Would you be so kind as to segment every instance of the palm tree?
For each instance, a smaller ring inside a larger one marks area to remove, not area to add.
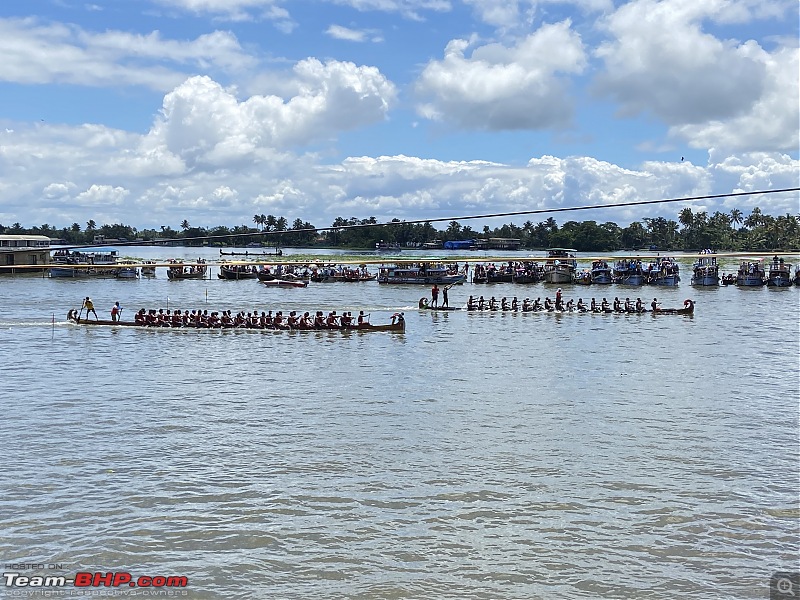
[[[91,231],[95,229],[96,228],[96,224],[95,221],[90,219],[87,223],[87,225],[86,227],[87,231]]]
[[[745,227],[752,228],[757,227],[761,224],[763,220],[763,216],[759,207],[754,207],[748,217],[744,219],[743,223]]]
[[[71,227],[71,231],[76,233],[81,231],[81,225],[76,222],[74,222]]]
[[[190,227],[188,220],[184,219],[181,223],[181,228],[185,231],[189,229]]]
[[[743,221],[742,213],[739,209],[735,208],[730,211],[730,221],[735,225],[740,225]]]
[[[691,228],[694,221],[694,216],[692,212],[691,208],[687,207],[680,211],[679,216],[679,221],[686,229]]]

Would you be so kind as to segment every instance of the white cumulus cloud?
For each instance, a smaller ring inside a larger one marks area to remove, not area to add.
[[[465,52],[474,43],[466,40],[453,40],[446,46],[444,59],[429,62],[416,83],[416,93],[420,100],[417,111],[426,118],[445,121],[467,129],[503,130],[560,128],[568,125],[572,116],[572,102],[566,91],[566,83],[558,74],[578,74],[585,68],[586,58],[580,36],[571,29],[569,20],[557,24],[545,25],[510,48],[496,42],[476,47],[469,57]]]

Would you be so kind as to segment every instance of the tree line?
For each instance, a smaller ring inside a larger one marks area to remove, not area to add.
[[[380,225],[374,217],[363,219],[337,217],[328,230],[318,232],[313,224],[298,218],[290,223],[285,217],[257,214],[252,218],[255,227],[245,224],[235,226],[193,227],[185,218],[177,231],[168,226],[138,230],[131,226],[119,224],[97,226],[95,221],[89,220],[84,227],[77,223],[59,229],[46,224],[25,229],[19,222],[7,227],[0,224],[0,233],[42,235],[65,240],[69,244],[79,245],[92,244],[98,236],[111,239],[157,243],[161,240],[176,240],[184,245],[243,246],[254,241],[263,241],[266,245],[302,247],[371,248],[378,242],[396,243],[403,247],[416,247],[428,242],[496,238],[515,238],[520,240],[522,249],[539,249],[553,247],[567,247],[582,251],[608,251],[654,247],[663,250],[694,250],[708,248],[720,250],[800,250],[800,215],[789,214],[773,217],[755,207],[747,217],[737,208],[727,213],[717,211],[709,216],[707,212],[684,208],[677,215],[677,221],[663,217],[645,218],[622,227],[613,222],[569,221],[560,226],[552,217],[537,223],[528,220],[520,226],[510,223],[494,228],[485,225],[480,232],[452,220],[443,231],[429,223],[408,223],[395,219],[388,225]]]

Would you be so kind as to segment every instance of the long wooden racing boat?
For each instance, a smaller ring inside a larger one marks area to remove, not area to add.
[[[495,308],[484,307],[486,308],[467,307],[466,311],[473,312],[528,312],[550,314],[603,314],[636,315],[649,314],[654,316],[667,315],[693,315],[695,305],[693,300],[685,300],[683,308],[658,308],[656,311],[644,309],[639,311],[631,311],[606,309],[588,310],[579,310],[575,308],[571,310],[540,309],[522,308],[517,310],[509,309],[503,309],[499,306]],[[420,308],[428,308],[421,305]]]
[[[364,323],[345,327],[328,327],[304,329],[299,328],[293,329],[247,327],[229,326],[204,327],[184,326],[175,327],[171,326],[159,326],[140,324],[130,321],[96,320],[81,316],[77,311],[72,310],[67,313],[67,321],[76,325],[95,326],[135,327],[142,329],[195,329],[202,330],[237,329],[259,331],[347,331],[370,332],[396,332],[401,333],[405,331],[405,322],[404,318],[393,319],[393,323],[383,324]]]

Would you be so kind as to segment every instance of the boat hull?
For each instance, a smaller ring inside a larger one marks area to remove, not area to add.
[[[87,326],[98,326],[131,327],[140,329],[161,330],[159,329],[204,330],[236,329],[254,331],[277,331],[300,332],[327,331],[358,332],[390,332],[403,333],[405,329],[405,320],[400,320],[393,323],[376,325],[368,323],[346,327],[333,327],[302,329],[298,328],[291,329],[273,328],[229,327],[203,327],[185,326],[175,327],[142,325],[134,322],[126,321],[95,320],[77,316],[73,310],[67,314],[67,321],[76,325]]]
[[[737,276],[736,285],[743,287],[759,287],[764,285],[765,283],[761,276],[746,275],[746,276],[739,275],[741,276]]]
[[[790,287],[792,284],[792,279],[787,275],[778,275],[776,276],[770,276],[767,281],[766,285],[770,287]]]
[[[462,274],[456,275],[445,275],[410,277],[402,277],[398,276],[390,277],[385,276],[376,278],[379,284],[403,284],[430,285],[434,284],[443,285],[449,285],[463,283],[467,277]]]
[[[218,279],[231,280],[256,279],[258,278],[258,273],[253,271],[245,272],[227,269],[221,266],[218,275]]]
[[[544,278],[544,283],[555,284],[565,284],[573,282],[573,275],[571,272],[556,270],[550,271],[545,271]]]
[[[691,285],[696,286],[710,287],[715,287],[719,285],[719,277],[715,275],[700,275],[696,276],[693,276],[691,280]]]
[[[293,280],[273,279],[271,280],[261,280],[260,283],[267,286],[272,287],[295,288],[304,288],[308,286],[309,282],[306,280]]]

